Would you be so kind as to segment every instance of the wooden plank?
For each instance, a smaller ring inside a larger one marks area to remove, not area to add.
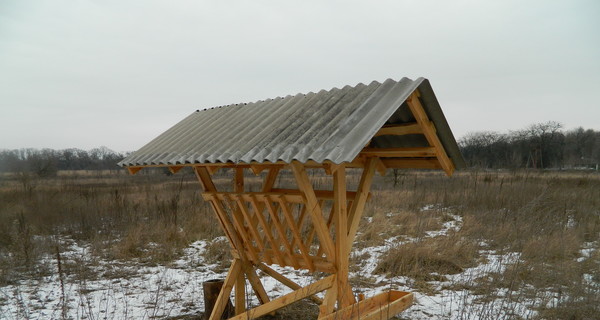
[[[285,262],[281,253],[279,249],[279,245],[274,239],[270,225],[267,222],[263,214],[259,209],[259,205],[257,200],[251,195],[251,204],[261,225],[263,229],[263,232],[271,247],[275,253],[275,257],[279,264],[283,266]]]
[[[307,207],[320,242],[323,247],[328,258],[333,261],[334,257],[334,246],[333,241],[330,235],[323,217],[323,213],[319,204],[313,188],[307,175],[304,167],[299,161],[293,161],[290,165],[294,174],[297,183],[301,191],[303,192],[306,199]]]
[[[333,200],[334,196],[334,192],[329,190],[314,190],[315,196],[320,200]],[[274,193],[281,193],[285,195],[303,195],[302,191],[294,189],[285,189],[278,188],[270,190]],[[351,191],[347,191],[345,196],[349,199],[353,199],[356,195],[356,192]]]
[[[299,215],[298,219],[296,223],[298,229],[300,233],[301,234],[307,212],[306,207],[305,205],[301,205],[301,211]],[[293,238],[291,243],[292,247],[295,247],[296,243],[296,238]],[[308,250],[310,249],[308,245],[306,245],[306,242],[301,238],[300,240]]]
[[[330,232],[333,222],[335,214],[334,212],[335,208],[336,207],[332,205],[328,218],[327,223],[327,228],[328,232]],[[317,252],[317,256],[322,256],[324,248],[322,245],[320,245]]]
[[[413,295],[407,292],[393,291],[389,291],[361,301],[319,319],[322,320],[335,320],[339,319],[352,320],[373,320],[390,319],[408,308],[413,302]]]
[[[437,149],[433,147],[416,147],[414,148],[364,148],[360,153],[361,156],[379,157],[385,158],[386,157],[411,158],[430,157],[436,157]]]
[[[278,233],[279,237],[277,238],[284,246],[290,259],[291,259],[292,265],[296,270],[300,268],[299,262],[294,258],[294,252],[288,240],[286,235],[285,230],[279,218],[276,208],[272,205],[273,199],[269,198],[265,199],[264,203],[267,209],[271,216],[274,225]]]
[[[216,196],[221,200],[227,199],[228,195],[233,195],[240,196],[245,201],[250,201],[250,195],[252,195],[260,201],[264,201],[266,197],[284,197],[286,202],[295,203],[304,203],[304,197],[302,192],[298,190],[288,189],[274,189],[269,192],[247,192],[243,193],[233,192],[206,192],[204,193],[212,194]],[[321,190],[315,190],[315,194],[318,200],[333,200],[333,191]],[[356,192],[349,191],[347,194],[347,199],[352,199],[356,196]]]
[[[435,128],[433,124],[429,119],[418,97],[418,91],[414,91],[406,101],[417,122],[422,128],[425,136],[430,145],[435,148],[437,157],[443,169],[447,175],[452,175],[455,168],[453,163],[447,155],[445,150],[438,136],[437,136]]]
[[[229,300],[229,297],[235,282],[241,270],[241,259],[234,259],[231,265],[225,280],[222,288],[218,296],[211,314],[208,320],[214,320],[221,319],[221,317]]]
[[[335,306],[338,296],[337,297],[338,291],[338,282],[334,281],[333,285],[327,290],[324,297],[323,302],[319,307],[319,313],[318,320],[330,314],[335,310]],[[338,277],[335,275],[334,273],[334,277]]]
[[[293,281],[269,267],[263,263],[259,263],[257,266],[258,268],[278,281],[293,290],[297,290],[303,288]],[[321,304],[323,300],[316,296],[313,295],[308,298],[317,304]]]
[[[440,162],[436,159],[382,159],[383,164],[388,168],[401,169],[442,169]]]
[[[306,286],[273,300],[270,302],[249,310],[244,313],[228,319],[230,320],[248,320],[257,318],[295,302],[315,294],[331,287],[334,280],[334,276],[330,276],[328,277]]]
[[[261,251],[265,249],[265,245],[262,236],[258,230],[257,225],[252,222],[256,218],[252,214],[251,216],[246,207],[245,202],[243,202],[239,196],[233,196],[244,218],[248,224],[248,227],[252,236],[258,247]]]
[[[371,158],[367,158],[366,163],[361,176],[357,191],[357,196],[353,202],[349,211],[348,222],[348,251],[350,251],[364,210],[365,205],[369,195],[369,192],[376,167],[377,163],[375,159]]]
[[[423,133],[421,126],[417,123],[407,123],[409,124],[393,125],[385,126],[380,129],[374,136],[375,137],[386,135],[396,135],[419,134]]]
[[[251,238],[245,226],[244,219],[237,201],[231,194],[228,199],[230,204],[233,218],[234,225],[243,242],[242,243],[243,248],[247,249],[249,253],[250,259],[253,261],[259,261],[257,252],[252,244]]]
[[[292,243],[293,243],[293,240],[297,240],[299,249],[305,261],[308,266],[308,271],[314,272],[315,268],[310,257],[309,252],[302,241],[301,235],[295,222],[291,212],[290,212],[289,208],[283,199],[280,196],[277,200],[279,204],[285,218],[288,226],[292,232],[293,237]],[[295,247],[291,243],[292,253],[294,248]]]

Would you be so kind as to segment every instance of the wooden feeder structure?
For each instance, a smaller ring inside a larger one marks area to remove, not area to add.
[[[230,244],[233,259],[222,288],[209,319],[220,319],[233,290],[235,315],[229,319],[251,319],[264,315],[308,297],[319,304],[319,319],[389,319],[409,307],[414,299],[409,292],[388,291],[369,298],[354,294],[348,280],[349,255],[357,233],[375,173],[385,174],[387,169],[441,169],[448,175],[464,164],[455,140],[427,79],[421,78],[414,80],[404,78],[399,81],[388,79],[382,83],[376,82],[255,102],[198,110],[119,163],[133,174],[145,167],[166,167],[174,173],[185,167],[192,167],[203,189],[202,198],[210,203]],[[320,272],[326,276],[312,284],[301,286],[273,269],[271,265],[288,266],[293,268]],[[269,297],[256,270],[272,277],[294,291],[279,297]],[[332,187],[328,190],[316,189],[306,170],[323,169]],[[230,191],[218,190],[212,175],[220,169],[230,169],[232,179]],[[261,190],[249,190],[244,181],[245,172],[263,176]],[[347,190],[347,172],[352,168],[359,168],[360,178],[356,190]],[[247,309],[246,294],[247,280],[261,305]],[[284,172],[295,183],[295,188],[282,188],[276,185]],[[314,294],[325,292],[322,299]]]

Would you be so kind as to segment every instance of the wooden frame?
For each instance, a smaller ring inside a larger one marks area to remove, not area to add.
[[[392,291],[367,299],[361,296],[356,301],[348,280],[349,256],[367,200],[375,172],[383,174],[389,168],[443,169],[450,176],[454,170],[454,166],[437,135],[434,124],[429,119],[419,100],[419,93],[415,90],[406,101],[416,121],[412,123],[382,127],[374,136],[418,134],[424,135],[430,146],[415,148],[372,148],[367,145],[352,162],[338,164],[330,162],[318,163],[314,161],[285,163],[281,161],[260,163],[215,163],[166,165],[173,174],[185,167],[192,167],[204,191],[201,197],[210,203],[221,227],[231,246],[233,260],[209,320],[221,319],[232,290],[235,298],[235,316],[229,319],[248,319],[267,314],[301,299],[308,298],[319,304],[319,319],[388,319],[409,307],[413,300],[412,293]],[[273,264],[326,273],[330,275],[304,287],[300,286],[268,266]],[[291,293],[271,300],[257,275],[258,269],[292,289]],[[333,190],[315,190],[307,173],[307,168],[321,168],[332,180]],[[220,169],[232,169],[232,192],[218,191],[211,176]],[[245,168],[257,175],[267,170],[260,192],[249,192],[245,190],[244,172]],[[292,189],[276,188],[275,184],[281,170],[290,170],[298,188]],[[346,173],[347,168],[359,168],[363,171],[356,191],[347,190]],[[250,284],[261,305],[246,310],[246,280]],[[133,174],[149,166],[128,166],[129,172]],[[325,290],[324,299],[319,298],[314,295]]]

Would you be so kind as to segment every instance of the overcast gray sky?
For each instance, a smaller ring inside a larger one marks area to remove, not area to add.
[[[431,0],[377,1],[93,1],[51,0],[46,1],[0,0],[0,148],[45,147],[59,149],[73,147],[85,149],[106,146],[117,151],[136,150],[195,110],[220,105],[244,102],[377,80],[425,77],[430,80],[456,138],[473,131],[492,130],[503,132],[550,120],[559,121],[568,129],[580,126],[600,130],[600,0],[533,1],[522,0],[482,1],[435,1]]]

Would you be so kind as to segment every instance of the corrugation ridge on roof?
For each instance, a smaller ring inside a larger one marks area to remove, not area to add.
[[[333,128],[333,132],[319,135],[321,128],[326,127],[328,123],[341,123],[340,119],[346,118],[349,113],[352,103],[360,92],[361,86],[357,85],[357,88],[346,86],[340,90],[337,94],[327,101],[327,105],[323,106],[324,112],[320,114],[310,127],[305,130],[296,140],[296,144],[302,145],[300,153],[315,156],[315,150],[319,148],[325,148],[334,150],[336,146],[323,147],[323,144],[331,134],[340,129],[339,127]]]
[[[275,128],[269,126],[267,121],[271,120],[272,125],[279,123],[274,117],[283,116],[280,114],[273,114],[273,110],[277,110],[289,108],[289,106],[299,103],[305,97],[302,95],[296,95],[280,100],[278,100],[276,104],[273,104],[259,110],[255,110],[256,114],[254,117],[251,117],[254,130],[252,135],[246,133],[238,140],[233,143],[229,148],[234,149],[241,150],[240,160],[244,160],[248,152],[252,151],[253,145],[249,145],[249,141],[254,138],[260,138],[261,140],[268,139],[268,136]],[[263,115],[268,114],[267,118],[263,120]],[[263,126],[264,123],[268,124]]]
[[[359,115],[357,119],[353,119],[356,114],[345,120],[355,122],[354,128],[347,134],[341,138],[341,144],[349,147],[346,151],[347,156],[354,157],[359,153],[367,142],[402,103],[417,86],[417,84],[409,79],[403,78],[404,81],[396,82],[390,79],[386,80],[365,102],[365,103],[356,110],[357,114],[363,107],[373,111]],[[344,159],[341,161],[349,161]]]
[[[315,156],[322,158],[325,157],[329,157],[336,160],[345,147],[339,145],[340,137],[345,135],[354,128],[351,123],[344,120],[346,119],[356,112],[358,106],[362,105],[381,84],[375,81],[367,86],[365,85],[358,90],[359,94],[346,106],[349,112],[345,117],[340,119],[340,124],[329,135],[325,136],[319,147],[315,152]],[[332,150],[331,146],[332,144],[337,144]]]
[[[295,103],[288,103],[275,106],[270,110],[267,110],[270,115],[256,126],[261,129],[252,134],[248,144],[249,148],[241,158],[244,162],[256,161],[260,161],[269,154],[270,150],[268,150],[267,145],[268,141],[272,140],[277,136],[277,132],[280,127],[285,127],[284,121],[289,121],[290,116],[290,112],[300,111],[296,108],[293,108],[301,102],[306,104],[311,103],[311,99],[315,98],[316,94],[312,93],[303,97]],[[274,128],[269,128],[268,124],[274,124]],[[262,125],[266,123],[266,127]]]
[[[135,153],[133,155],[130,159],[135,163],[144,163],[148,164],[152,162],[154,158],[161,155],[157,154],[156,147],[161,145],[163,140],[169,139],[170,134],[176,133],[185,128],[185,124],[189,122],[193,122],[193,115],[188,116],[174,126],[169,129],[148,143]]]
[[[241,154],[240,158],[244,157],[248,151],[252,149],[248,142],[253,138],[248,132],[243,132],[243,134],[238,136],[234,137],[234,141],[238,142],[232,145],[232,149],[240,150]],[[260,127],[262,123],[262,116],[265,112],[272,113],[274,112],[271,110],[260,110],[260,116],[252,118],[253,117],[247,117],[252,119],[252,126],[256,127]],[[302,94],[297,94],[297,95],[288,99],[283,99],[284,103],[288,101],[292,101],[294,100],[300,102],[304,100],[305,96]],[[269,131],[268,126],[266,126],[261,128],[260,132],[266,132],[268,135]],[[260,133],[257,134],[260,135]]]
[[[299,129],[298,125],[309,121],[306,116],[310,116],[311,112],[315,105],[319,104],[325,95],[330,95],[332,91],[327,91],[314,97],[309,101],[300,100],[296,103],[290,106],[289,110],[284,114],[282,116],[284,120],[278,123],[272,132],[268,135],[268,139],[263,147],[267,152],[264,158],[274,161],[284,152],[282,149],[293,147],[293,134]]]

